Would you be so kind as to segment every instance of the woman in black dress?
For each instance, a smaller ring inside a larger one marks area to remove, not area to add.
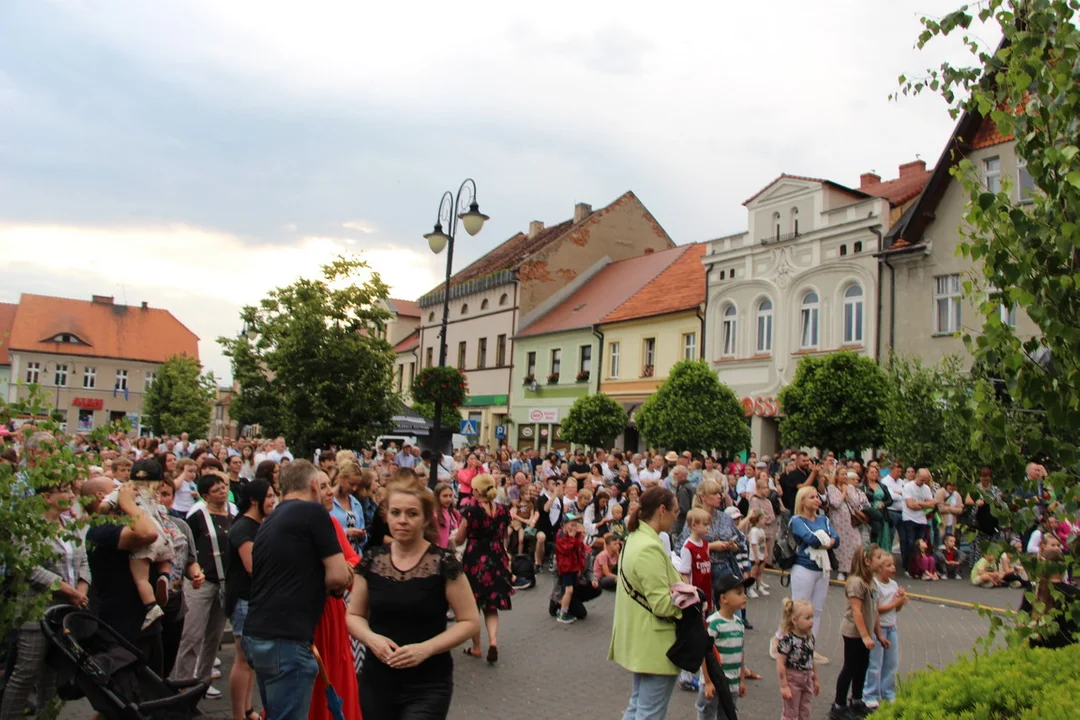
[[[510,610],[512,589],[509,559],[504,544],[510,522],[510,515],[506,507],[494,502],[497,491],[493,477],[486,473],[475,477],[472,482],[473,503],[461,508],[463,518],[455,537],[455,543],[459,546],[465,543],[462,563],[477,605],[483,612],[489,643],[487,661],[494,664],[498,659],[497,636],[499,610]],[[472,647],[464,652],[474,657],[481,657],[481,636],[479,626],[472,639]]]
[[[419,717],[444,719],[449,711],[453,685],[453,667],[450,651],[479,630],[478,612],[469,585],[454,554],[430,542],[434,531],[435,499],[421,479],[404,477],[401,469],[386,489],[386,510],[392,542],[368,551],[359,565],[346,620],[350,634],[369,648],[359,682],[360,704],[364,717],[391,720]],[[452,608],[457,622],[447,626],[447,610]]]

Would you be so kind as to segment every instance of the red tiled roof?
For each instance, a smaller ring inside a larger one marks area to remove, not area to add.
[[[399,353],[406,352],[415,349],[419,344],[420,331],[417,329],[394,346],[394,352]]]
[[[979,127],[972,142],[972,148],[976,150],[1007,142],[1014,139],[1014,135],[1003,135],[996,125],[990,118],[984,118]]]
[[[897,207],[918,196],[929,180],[933,173],[933,169],[920,171],[914,170],[905,176],[859,188],[861,192],[888,200],[893,207]]]
[[[745,201],[742,205],[747,205],[763,193],[770,187],[781,179],[788,179],[826,184],[857,197],[864,195],[859,191],[825,179],[793,175],[785,173],[781,174],[768,183],[757,192]]]
[[[678,246],[667,250],[647,254],[608,264],[582,285],[566,300],[519,332],[516,337],[520,338],[581,328],[590,327],[627,300],[680,258],[690,246]]]
[[[706,268],[702,263],[707,243],[698,243],[689,246],[679,258],[629,299],[601,319],[604,323],[649,317],[695,308],[706,301]]]
[[[198,359],[198,337],[165,309],[114,304],[111,297],[97,302],[22,293],[10,338],[11,350],[122,359],[160,363],[172,356],[182,354]],[[52,343],[52,338],[63,333],[71,333],[82,343]]]
[[[8,349],[10,342],[10,334],[14,324],[16,312],[18,305],[10,303],[0,303],[0,366],[5,366],[10,364]]]
[[[422,315],[416,301],[411,300],[406,300],[393,298],[389,298],[387,301],[391,311],[402,317],[413,317],[418,318]]]

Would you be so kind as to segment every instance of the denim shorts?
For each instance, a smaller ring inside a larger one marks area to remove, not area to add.
[[[249,603],[247,600],[237,599],[231,618],[232,634],[237,637],[242,637],[244,633],[244,627],[248,613]]]

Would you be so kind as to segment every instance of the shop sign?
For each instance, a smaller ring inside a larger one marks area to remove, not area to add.
[[[526,438],[531,438],[533,435],[533,428],[529,426],[524,426],[520,428],[520,433],[521,437]]]
[[[741,403],[746,416],[771,417],[775,417],[782,414],[779,401],[778,399],[772,396],[748,396],[741,399]]]
[[[103,399],[99,398],[95,398],[75,397],[72,402],[72,405],[79,408],[89,410],[99,410],[103,409]]]
[[[533,408],[528,411],[528,421],[535,423],[558,423],[558,408]]]

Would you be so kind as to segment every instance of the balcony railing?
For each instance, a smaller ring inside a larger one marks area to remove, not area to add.
[[[775,243],[782,242],[796,238],[802,234],[799,231],[794,232],[782,235],[774,235],[760,239],[760,244],[765,245]]]

